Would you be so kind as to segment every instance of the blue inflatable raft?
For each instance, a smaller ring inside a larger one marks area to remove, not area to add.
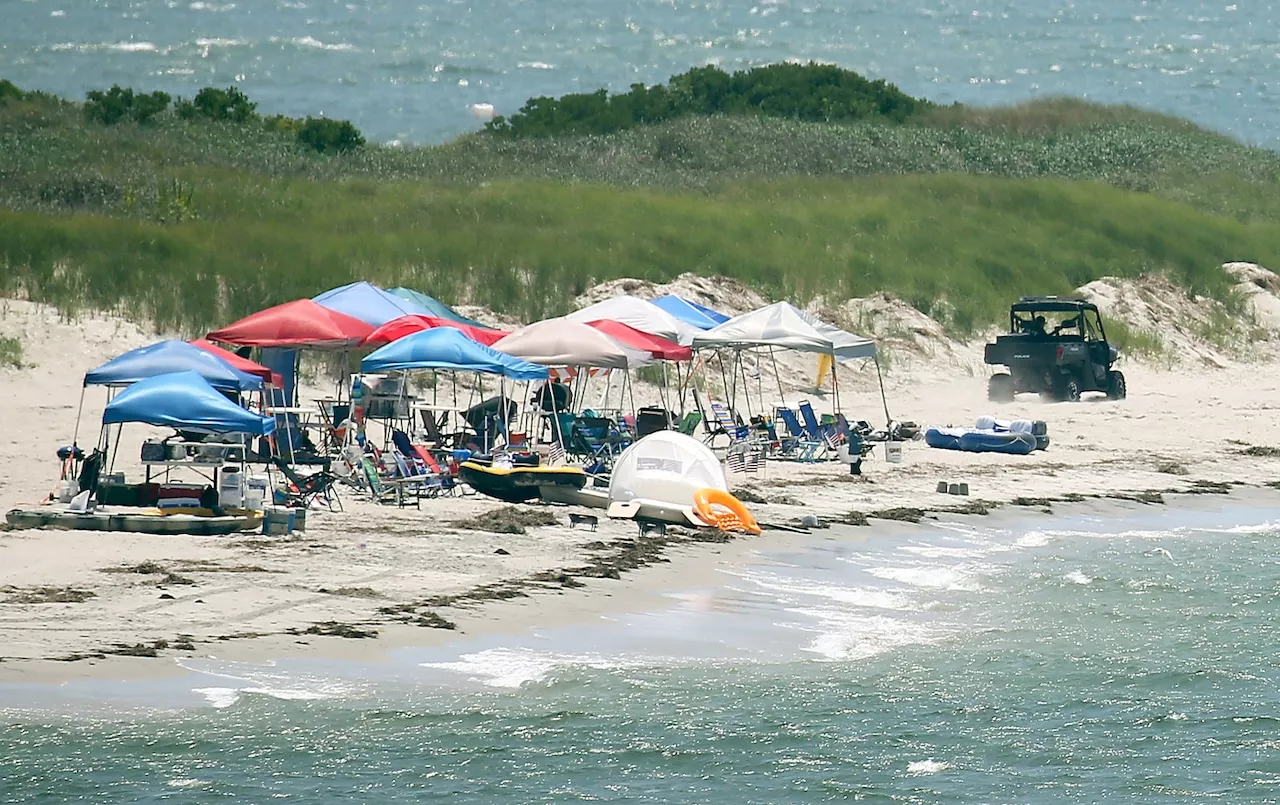
[[[1024,455],[1034,452],[1037,448],[1037,439],[1032,433],[979,429],[949,428],[929,428],[925,433],[925,441],[930,447],[971,452],[987,452]]]

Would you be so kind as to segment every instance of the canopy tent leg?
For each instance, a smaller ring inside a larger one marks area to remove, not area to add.
[[[776,350],[771,346],[770,349],[770,355],[772,363],[779,394],[779,405],[786,406],[785,395],[781,379],[780,371],[776,359]]]
[[[883,381],[883,377],[880,364],[877,354],[874,358],[877,374],[884,413],[886,417],[886,428],[890,428],[892,420],[887,404],[887,399]]]

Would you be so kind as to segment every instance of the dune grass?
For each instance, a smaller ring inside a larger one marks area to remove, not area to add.
[[[573,297],[595,283],[623,276],[664,281],[686,271],[735,277],[771,296],[804,303],[817,294],[895,293],[960,334],[1002,319],[1009,301],[1022,293],[1061,293],[1099,277],[1164,273],[1189,292],[1231,301],[1229,278],[1218,267],[1229,259],[1280,265],[1280,156],[1156,114],[1058,99],[993,111],[960,107],[931,110],[902,125],[805,123],[757,118],[687,118],[604,136],[521,140],[478,134],[438,148],[368,147],[336,157],[308,152],[287,136],[266,128],[173,120],[103,126],[86,122],[77,105],[42,96],[0,105],[0,293],[22,293],[72,311],[78,306],[117,308],[193,335],[263,307],[359,279],[412,286],[449,302],[474,302],[529,319],[567,311]]]

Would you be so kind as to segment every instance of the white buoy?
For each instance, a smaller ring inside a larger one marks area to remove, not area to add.
[[[469,109],[471,113],[476,119],[484,121],[491,121],[495,116],[495,109],[493,105],[488,103],[476,103],[470,105]]]

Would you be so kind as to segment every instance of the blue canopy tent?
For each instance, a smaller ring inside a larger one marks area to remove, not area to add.
[[[361,361],[361,371],[366,373],[425,369],[475,372],[500,375],[518,381],[546,380],[549,376],[549,369],[497,351],[473,340],[457,329],[439,327],[419,332],[397,340],[378,349]]]
[[[661,308],[677,319],[688,324],[703,330],[708,330],[729,320],[731,317],[676,295],[667,295],[652,300],[653,304]]]
[[[384,290],[366,282],[362,281],[338,287],[314,297],[312,301],[328,309],[353,317],[374,327],[378,327],[394,319],[407,315],[433,315],[430,311],[415,302]]]
[[[155,376],[186,371],[194,372],[215,389],[231,392],[259,390],[263,389],[263,379],[239,370],[221,358],[187,342],[178,340],[168,340],[130,351],[85,374],[84,385],[127,386]]]
[[[429,315],[435,318],[439,318],[479,327],[487,327],[489,326],[460,315],[455,311],[437,299],[412,289],[401,287],[397,287],[389,290],[388,292],[418,305],[430,311]]]
[[[159,375],[138,381],[119,394],[107,405],[103,415],[103,426],[133,422],[172,427],[176,429],[260,435],[269,435],[274,429],[275,419],[258,415],[237,405],[212,386],[196,371],[182,371]]]

